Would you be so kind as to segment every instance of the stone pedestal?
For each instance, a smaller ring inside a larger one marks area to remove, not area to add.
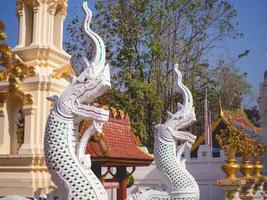
[[[51,195],[55,196],[56,189],[54,184],[50,179],[50,175],[47,170],[45,165],[44,158],[43,144],[46,120],[51,108],[51,103],[45,99],[46,97],[51,95],[58,94],[65,88],[68,83],[64,80],[57,80],[47,77],[46,80],[40,80],[40,77],[34,77],[27,79],[22,83],[20,83],[20,87],[27,93],[32,95],[33,105],[22,105],[21,109],[24,116],[24,141],[20,148],[17,150],[13,147],[16,142],[16,130],[9,128],[14,126],[12,117],[16,115],[9,115],[12,113],[9,109],[12,107],[16,108],[20,105],[8,98],[6,103],[0,108],[0,114],[2,114],[2,121],[0,115],[0,127],[5,128],[0,130],[0,135],[2,138],[0,146],[0,196],[4,196],[16,194],[27,197],[37,197]],[[7,83],[0,83],[0,90],[7,87]]]
[[[243,200],[253,200],[254,194],[253,194],[256,182],[258,181],[258,179],[251,177],[247,178],[245,178],[243,179],[247,182],[246,183],[245,185],[241,187],[241,193],[240,198]]]
[[[243,179],[233,178],[235,179],[221,179],[217,181],[217,184],[224,190],[225,194],[225,200],[241,200],[240,195],[241,187],[243,187],[246,183],[247,182]]]
[[[261,200],[265,199],[264,195],[265,197],[264,185],[266,181],[266,178],[263,176],[256,176],[254,177],[258,180],[257,181],[254,186],[253,191],[253,199],[257,199]]]
[[[48,172],[44,162],[44,158],[42,156],[38,155],[35,157],[28,155],[0,155],[0,178],[1,176],[0,183],[0,196],[6,196],[14,194],[18,194],[22,196],[29,197],[46,197],[50,195],[54,196],[57,191],[55,185],[51,182],[50,178],[50,174]]]

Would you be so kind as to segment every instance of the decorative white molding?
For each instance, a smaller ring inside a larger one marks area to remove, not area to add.
[[[26,62],[33,61],[41,61],[45,62],[47,66],[51,65],[45,61],[53,60],[53,54],[51,54],[52,49],[62,55],[61,57],[67,57],[64,61],[68,61],[71,57],[62,49],[63,33],[63,24],[65,17],[67,14],[67,0],[17,0],[17,13],[19,21],[19,44],[12,50],[20,56],[22,60]],[[39,53],[42,55],[43,49],[50,49],[49,53],[44,55],[44,59],[40,59]]]

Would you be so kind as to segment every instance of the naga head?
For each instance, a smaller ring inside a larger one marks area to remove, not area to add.
[[[182,73],[179,71],[177,63],[174,68],[177,75],[177,80],[179,91],[182,93],[183,97],[183,104],[178,103],[176,113],[174,113],[168,112],[168,117],[167,121],[163,124],[157,126],[156,128],[162,127],[166,130],[167,129],[170,131],[162,131],[162,132],[166,137],[170,137],[170,135],[173,137],[183,140],[188,140],[192,142],[195,138],[192,134],[190,137],[188,133],[187,137],[186,135],[182,135],[180,134],[181,130],[186,128],[196,121],[195,111],[194,108],[193,104],[193,100],[191,92],[182,82]],[[188,132],[182,131],[186,134]]]
[[[83,4],[83,9],[86,15],[86,17],[83,26],[84,35],[86,39],[94,45],[94,54],[91,62],[88,61],[86,57],[83,57],[84,70],[82,72],[78,77],[71,77],[71,83],[57,99],[56,103],[56,107],[59,114],[66,118],[72,118],[76,117],[90,119],[101,123],[107,121],[109,117],[109,111],[100,106],[95,106],[94,102],[97,98],[105,93],[111,87],[109,65],[105,65],[105,47],[103,42],[100,36],[99,36],[90,29],[90,25],[92,14],[85,1]],[[51,97],[50,100],[54,100]]]

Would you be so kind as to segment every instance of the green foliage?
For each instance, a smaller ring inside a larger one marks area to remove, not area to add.
[[[155,130],[153,126],[166,120],[166,110],[175,112],[177,104],[181,97],[177,90],[175,73],[173,71],[174,63],[178,63],[180,68],[183,72],[186,85],[192,90],[198,120],[197,133],[203,133],[203,115],[204,87],[208,90],[210,106],[215,118],[218,114],[219,108],[219,99],[221,99],[226,109],[240,106],[242,98],[240,94],[244,95],[248,94],[249,88],[243,76],[230,65],[218,59],[214,63],[215,58],[209,59],[214,52],[220,51],[219,45],[224,38],[236,38],[244,36],[235,30],[236,24],[235,20],[236,12],[230,1],[207,0],[98,0],[96,6],[97,15],[94,19],[94,27],[104,40],[107,50],[108,61],[112,66],[112,81],[113,87],[110,102],[111,106],[128,111],[131,120],[134,133],[139,136],[143,144],[152,148]],[[65,46],[68,52],[78,59],[83,55],[87,55],[90,50],[84,53],[85,45],[80,29],[80,20],[76,17],[73,21],[69,26],[70,40]],[[225,68],[229,69],[227,73],[221,74]]]

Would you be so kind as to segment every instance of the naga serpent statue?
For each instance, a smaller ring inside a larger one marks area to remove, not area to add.
[[[47,165],[53,181],[58,186],[60,194],[60,199],[65,200],[71,199],[94,200],[107,200],[108,196],[106,191],[101,183],[91,170],[91,163],[90,156],[85,154],[85,148],[91,135],[97,132],[101,132],[103,123],[107,121],[109,117],[109,111],[101,107],[95,107],[92,102],[98,97],[104,94],[111,86],[110,81],[109,66],[105,64],[105,47],[101,38],[89,28],[92,16],[91,10],[87,7],[87,1],[83,1],[83,6],[86,16],[83,27],[85,38],[94,45],[94,55],[91,63],[84,57],[86,67],[82,73],[76,78],[72,78],[71,84],[67,87],[59,97],[51,97],[47,99],[55,101],[54,106],[48,118],[45,133],[45,156]],[[82,119],[85,119],[93,121],[92,125],[82,137],[79,145],[76,145],[77,125]]]
[[[154,148],[155,163],[157,168],[168,181],[170,186],[167,190],[163,188],[157,188],[148,190],[133,194],[128,197],[128,200],[199,200],[199,187],[192,175],[187,170],[185,164],[185,159],[181,160],[181,157],[186,147],[191,148],[192,143],[194,143],[196,137],[189,132],[180,130],[186,128],[194,122],[196,121],[192,95],[190,91],[182,82],[182,74],[178,69],[178,65],[175,66],[175,71],[178,77],[178,87],[182,94],[184,99],[183,104],[178,103],[178,109],[175,114],[168,112],[168,119],[164,124],[160,124],[156,126],[158,133],[155,139]]]
[[[86,67],[83,71],[77,78],[71,77],[71,83],[63,92],[59,97],[57,96],[48,97],[48,100],[53,101],[54,105],[50,113],[47,121],[44,139],[44,145],[46,162],[53,181],[59,187],[59,198],[62,200],[107,200],[108,196],[106,191],[101,183],[91,169],[91,161],[90,156],[85,154],[85,148],[91,136],[97,132],[101,132],[103,123],[107,121],[109,117],[109,111],[101,107],[94,106],[94,100],[105,93],[111,86],[110,79],[109,66],[105,64],[105,47],[101,38],[90,29],[90,25],[92,14],[85,0],[82,5],[86,15],[83,27],[85,38],[94,45],[94,55],[91,63],[84,57],[84,62]],[[176,113],[168,113],[169,117],[165,123],[156,126],[158,133],[155,139],[154,150],[155,162],[158,169],[169,182],[170,187],[165,190],[161,188],[148,190],[130,195],[127,200],[199,200],[199,189],[194,177],[186,170],[185,161],[180,159],[186,147],[191,148],[191,144],[195,141],[196,137],[189,132],[181,131],[196,121],[192,95],[190,91],[182,82],[182,75],[177,66],[174,67],[178,77],[178,87],[182,93],[184,99],[183,104],[178,104],[178,109]],[[92,124],[81,138],[79,143],[77,143],[78,124],[83,119],[92,120]],[[26,198],[18,196],[10,196],[2,199],[7,200],[26,200]]]
[[[88,6],[86,1],[83,2],[83,9],[86,15],[83,27],[85,38],[94,45],[94,53],[91,63],[84,57],[85,69],[77,78],[70,76],[71,82],[59,97],[57,96],[48,97],[47,99],[55,103],[48,117],[46,127],[44,139],[44,146],[46,163],[52,179],[59,189],[59,200],[107,200],[108,196],[106,191],[100,181],[91,170],[91,160],[89,155],[85,155],[85,151],[86,145],[92,134],[102,131],[102,126],[104,122],[108,121],[109,115],[109,110],[102,107],[94,106],[94,100],[105,93],[111,87],[110,78],[109,66],[105,64],[105,47],[101,38],[90,29],[90,25],[92,13]],[[91,126],[82,137],[79,144],[77,145],[77,131],[79,122],[84,119],[93,121]],[[23,200],[27,198],[17,196],[9,196],[2,199],[5,200]]]

